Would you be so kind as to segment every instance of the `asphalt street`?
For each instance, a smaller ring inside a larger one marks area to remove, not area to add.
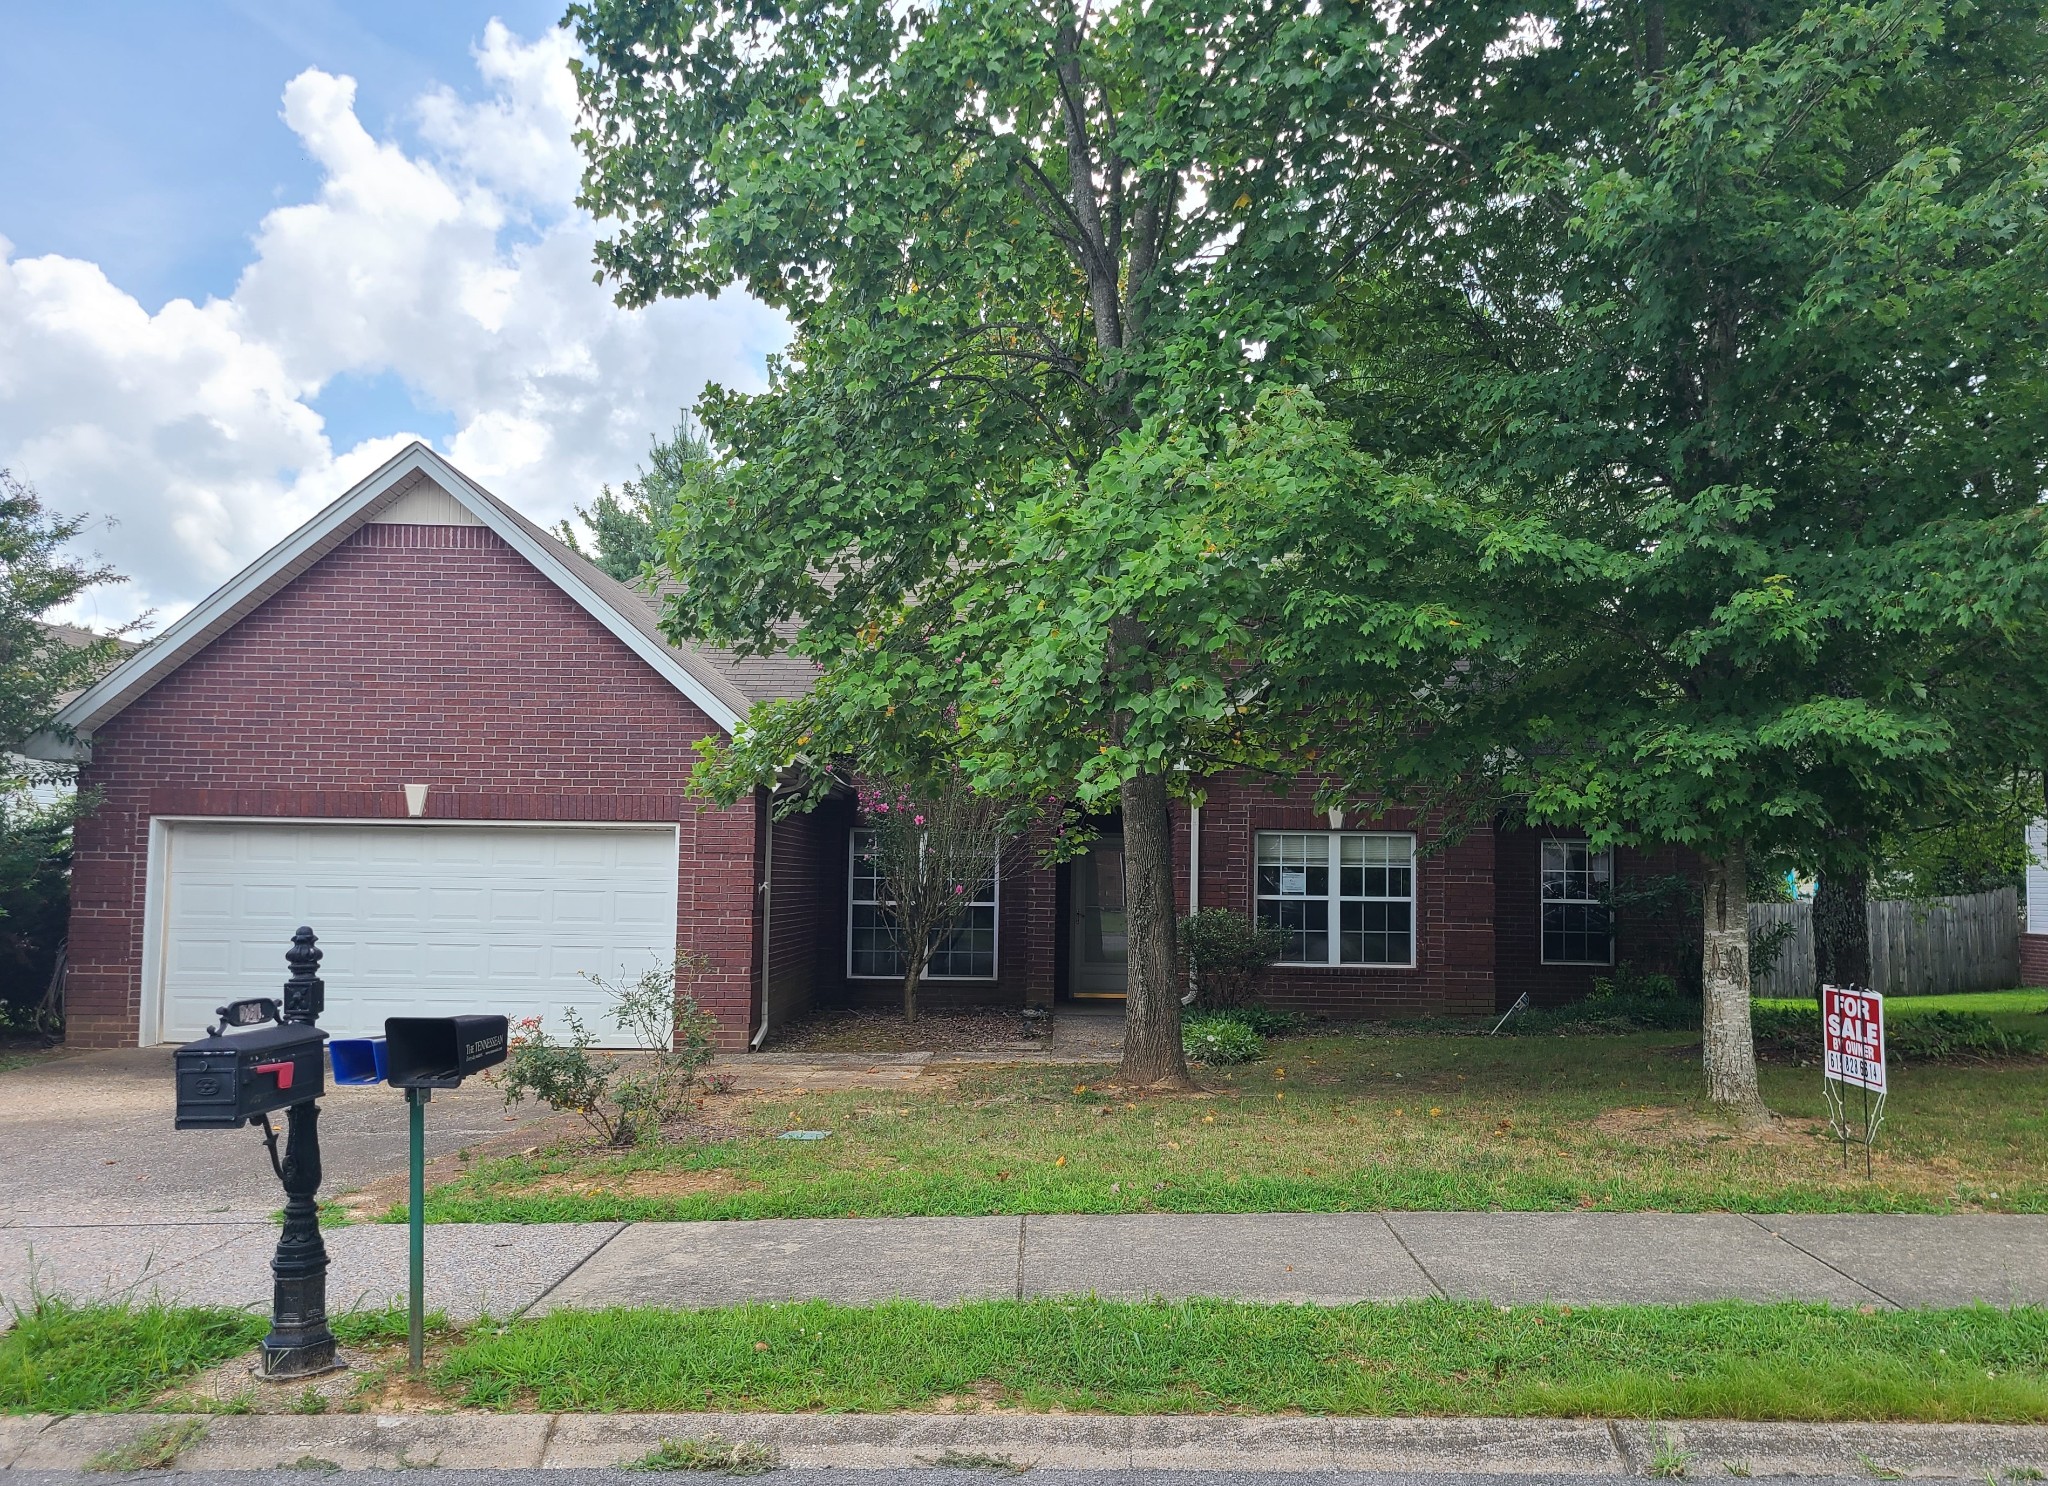
[[[1024,1472],[1032,1486],[1299,1486],[1306,1476],[1321,1486],[1573,1486],[1616,1479],[1610,1475],[1397,1473],[1107,1470],[1035,1469]],[[769,1473],[782,1486],[978,1486],[1017,1479],[1018,1472],[957,1466],[913,1469],[787,1469]],[[614,1486],[648,1479],[643,1471],[544,1469],[435,1470],[435,1486]],[[147,1472],[151,1482],[176,1481],[182,1486],[251,1486],[258,1481],[275,1481],[278,1473],[265,1471],[171,1471]],[[88,1472],[0,1471],[7,1486],[100,1486],[130,1477]],[[369,1470],[304,1473],[312,1480],[340,1480],[351,1486],[418,1486],[418,1471]],[[1868,1477],[1751,1477],[1759,1483],[1797,1481],[1806,1486],[1856,1482],[1867,1486]]]

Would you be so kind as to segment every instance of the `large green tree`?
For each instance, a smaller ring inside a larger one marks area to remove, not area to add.
[[[120,656],[120,638],[49,622],[48,615],[95,587],[116,580],[111,569],[76,556],[71,545],[88,527],[85,519],[50,512],[32,487],[0,468],[0,1002],[32,1005],[42,992],[66,919],[70,832],[81,802],[71,788],[73,767],[36,761],[15,750],[48,727],[64,695],[96,679]]]
[[[667,440],[652,440],[647,461],[616,493],[606,484],[589,507],[576,507],[576,516],[589,533],[593,543],[592,560],[610,576],[628,583],[638,581],[659,562],[662,552],[662,534],[683,491],[695,481],[710,477],[714,463],[709,443],[686,411]],[[555,531],[574,551],[584,551],[576,527],[565,519]]]
[[[1748,1016],[1745,863],[1758,857],[1850,866],[1890,829],[1938,810],[1990,760],[2037,767],[2044,739],[2042,637],[2048,630],[2043,454],[2048,447],[2048,92],[2039,6],[1885,0],[1864,4],[1635,0],[1604,6],[1426,0],[1403,10],[1418,39],[1385,161],[1396,191],[1414,203],[1378,270],[1352,285],[1354,376],[1343,401],[1361,440],[1436,475],[1486,530],[1472,582],[1445,596],[1488,627],[1454,684],[1417,691],[1417,707],[1358,721],[1335,762],[1352,779],[1488,787],[1533,821],[1586,827],[1600,841],[1686,843],[1705,863],[1705,1066],[1711,1098],[1752,1117],[1760,1113]]]
[[[675,632],[748,648],[790,642],[825,668],[810,699],[756,714],[724,779],[757,779],[811,753],[872,759],[881,733],[943,739],[942,755],[997,797],[1121,815],[1131,930],[1124,1078],[1135,1083],[1182,1081],[1168,796],[1223,763],[1268,753],[1302,720],[1265,699],[1297,692],[1273,679],[1332,636],[1364,671],[1443,632],[1416,595],[1365,581],[1387,551],[1434,550],[1426,490],[1386,476],[1304,390],[1327,376],[1338,285],[1383,223],[1373,158],[1396,73],[1377,9],[1211,0],[1099,7],[1011,0],[590,0],[569,11],[580,42],[587,205],[617,227],[597,253],[627,304],[740,285],[789,315],[795,340],[758,397],[711,391],[698,409],[728,461],[718,485],[679,505],[666,559],[682,590],[668,614]]]

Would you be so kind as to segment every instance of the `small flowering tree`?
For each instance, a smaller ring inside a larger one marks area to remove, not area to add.
[[[958,771],[949,771],[921,790],[890,784],[861,784],[856,795],[869,846],[868,854],[903,964],[903,1002],[906,1021],[915,1021],[918,989],[933,956],[968,906],[981,896],[977,890],[995,874],[1008,837],[1006,812],[1000,804],[974,791]]]

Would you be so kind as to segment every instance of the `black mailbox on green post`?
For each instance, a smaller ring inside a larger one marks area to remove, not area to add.
[[[502,1063],[507,1056],[509,1023],[504,1015],[471,1014],[442,1017],[389,1017],[385,1024],[386,1082],[406,1091],[409,1116],[409,1350],[411,1365],[416,1372],[423,1362],[424,1209],[424,1111],[434,1089],[456,1089],[466,1077]]]
[[[507,1055],[508,1019],[503,1015],[470,1015],[394,1018],[386,1019],[387,1082],[394,1087],[412,1089],[457,1088],[465,1078],[502,1063]]]

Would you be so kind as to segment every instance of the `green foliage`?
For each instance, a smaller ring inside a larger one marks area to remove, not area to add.
[[[627,304],[741,285],[788,316],[794,339],[754,397],[712,388],[697,408],[726,458],[716,490],[685,494],[664,544],[671,633],[748,649],[788,646],[824,667],[805,700],[759,708],[728,751],[712,742],[700,785],[728,800],[787,770],[853,757],[889,777],[892,737],[914,736],[993,797],[1123,810],[1130,874],[1132,1048],[1168,1053],[1177,1006],[1165,792],[1243,758],[1292,759],[1307,712],[1275,678],[1308,661],[1361,687],[1416,647],[1445,643],[1427,574],[1387,565],[1389,550],[1438,550],[1444,523],[1420,477],[1390,477],[1308,391],[1329,378],[1338,277],[1376,231],[1372,137],[1396,82],[1381,13],[1370,5],[1061,7],[948,0],[894,10],[857,0],[767,6],[586,0],[568,11],[580,43],[587,206],[612,227],[597,256]]]
[[[1299,1033],[1309,1025],[1310,1019],[1303,1014],[1256,1004],[1247,1004],[1223,1009],[1216,1014],[1240,1022],[1261,1036],[1269,1038]]]
[[[596,545],[591,559],[611,576],[623,582],[635,582],[654,569],[660,557],[662,533],[670,523],[672,510],[685,488],[714,477],[714,456],[702,431],[685,412],[667,442],[653,442],[647,464],[616,494],[606,485],[589,508],[576,507],[576,515],[589,529]],[[583,551],[573,524],[563,520],[555,531],[573,550]]]
[[[1938,812],[1887,833],[1879,845],[1871,889],[1872,896],[1913,899],[1977,892],[2023,884],[2027,860],[2025,829],[2030,820],[2042,813],[2041,779],[2037,774],[2007,770],[2002,776],[1978,782],[1955,792]]]
[[[0,1335],[0,1412],[66,1414],[142,1407],[187,1375],[225,1361],[254,1347],[267,1327],[263,1318],[233,1310],[173,1308],[159,1303],[84,1304],[37,1295],[27,1307],[14,1310],[11,1327]]]
[[[1421,783],[1543,822],[1581,824],[1599,841],[1676,842],[1828,866],[1845,844],[1926,815],[1989,764],[2036,766],[2044,747],[2048,570],[2038,453],[2048,435],[2048,134],[2039,7],[1975,7],[1932,0],[1666,8],[1426,3],[1406,10],[1414,85],[1388,166],[1410,201],[1385,269],[1354,284],[1357,379],[1329,395],[1368,446],[1395,450],[1460,497],[1481,535],[1468,580],[1443,598],[1481,636],[1455,687],[1417,686],[1415,705],[1359,717],[1331,757],[1354,783],[1399,791]]]
[[[1982,1013],[1946,1009],[1900,1014],[1889,1004],[1885,1030],[1887,1061],[1900,1063],[2004,1058],[2039,1054],[2048,1040],[2041,1032],[2000,1025]],[[1760,1049],[1803,1062],[1818,1062],[1824,1049],[1818,1004],[1760,1001],[1752,1004],[1752,1024]]]
[[[658,1139],[664,1127],[677,1118],[700,1070],[711,1060],[716,1022],[682,986],[709,966],[703,956],[683,955],[667,966],[651,968],[629,982],[614,982],[592,974],[585,977],[613,998],[612,1021],[639,1051],[629,1058],[591,1051],[599,1040],[572,1006],[561,1013],[568,1035],[560,1039],[548,1032],[539,1017],[522,1018],[515,1024],[506,1063],[495,1076],[509,1105],[531,1097],[555,1110],[574,1112],[609,1146],[628,1146],[640,1140]]]
[[[1559,1007],[1532,1009],[1508,1022],[1502,1032],[1518,1035],[1540,1036],[1564,1034],[1622,1034],[1644,1031],[1698,1028],[1702,1009],[1696,992],[1681,986],[1675,977],[1622,962],[1610,976],[1594,977],[1588,997]]]
[[[1223,1013],[1205,1013],[1185,1018],[1182,1024],[1183,1049],[1187,1060],[1213,1066],[1223,1066],[1250,1062],[1265,1056],[1265,1039],[1240,1017]]]
[[[120,634],[100,635],[46,622],[45,615],[96,587],[118,581],[112,569],[80,560],[70,552],[72,541],[87,530],[87,520],[48,511],[34,489],[0,468],[0,987],[5,1000],[32,1006],[43,990],[68,919],[68,867],[71,824],[86,805],[69,792],[74,767],[29,759],[12,750],[48,725],[63,695],[92,682],[120,657]]]
[[[1198,992],[1196,1003],[1206,1008],[1245,1007],[1255,1002],[1264,975],[1287,948],[1287,934],[1274,926],[1258,924],[1244,914],[1229,909],[1204,909],[1179,921],[1178,942],[1191,967]]]

